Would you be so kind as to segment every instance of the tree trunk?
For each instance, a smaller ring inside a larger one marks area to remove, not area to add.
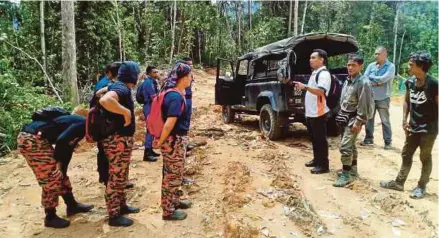
[[[400,9],[400,5],[397,1],[395,4],[396,9],[396,13],[395,15],[393,31],[394,31],[394,36],[393,53],[393,63],[397,63],[395,62],[396,60],[397,42],[398,34],[398,24]]]
[[[198,30],[198,35],[197,33],[198,37],[198,49],[199,61],[200,66],[201,64],[201,59],[202,61],[201,54],[201,37],[200,30]]]
[[[295,4],[294,21],[294,36],[297,36],[298,34],[298,21],[299,5],[299,0],[295,0]]]
[[[181,50],[181,45],[183,37],[184,32],[184,28],[185,18],[183,10],[181,10],[181,21],[180,34],[177,46],[177,54],[179,54]]]
[[[302,19],[301,34],[304,34],[304,29],[306,18],[306,14],[308,5],[308,1],[306,0],[305,3],[304,11],[303,14]]]
[[[237,34],[238,40],[238,50],[240,53],[241,47],[241,3],[239,0],[237,3],[236,1],[237,7],[237,14],[238,30]]]
[[[61,7],[62,29],[62,56],[63,74],[62,72],[64,82],[70,82],[71,86],[70,94],[71,98],[71,102],[73,107],[77,106],[79,103],[79,97],[77,81],[76,56],[75,28],[74,15],[74,1],[61,1]]]
[[[288,37],[291,36],[291,29],[292,15],[292,11],[293,7],[292,0],[290,0],[289,3],[289,11],[288,26],[288,31],[287,35]]]
[[[249,29],[251,32],[252,28],[252,4],[251,0],[248,0],[248,11],[249,25]]]
[[[172,22],[172,26],[171,30],[172,38],[171,49],[169,63],[170,64],[172,63],[174,50],[175,46],[174,47],[175,35],[176,17],[177,6],[177,2],[178,1],[174,0],[173,11]]]
[[[397,64],[395,63],[397,62],[394,62],[396,66],[396,71],[398,74],[399,70],[399,67],[401,62],[401,58],[403,45],[404,39],[406,32],[407,31],[404,31],[402,36],[401,39],[399,54],[399,58]]]
[[[116,20],[112,15],[113,22],[115,23],[118,35],[119,45],[119,59],[120,61],[124,61],[124,54],[123,41],[123,37],[122,28],[120,22],[119,12],[119,8],[117,0],[115,0],[113,3],[113,4],[115,8],[116,16]]]
[[[46,60],[46,56],[45,37],[45,31],[44,12],[44,1],[40,1],[40,38],[41,42],[42,60],[43,66],[46,71],[47,69]]]

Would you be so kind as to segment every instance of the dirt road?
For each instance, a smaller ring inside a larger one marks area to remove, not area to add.
[[[83,147],[74,155],[69,171],[75,194],[79,201],[94,204],[96,208],[92,212],[71,217],[71,227],[62,230],[48,229],[42,225],[43,211],[40,204],[40,190],[31,171],[21,156],[16,154],[0,159],[0,237],[204,237],[418,237],[437,237],[438,207],[438,185],[437,144],[434,150],[434,167],[426,198],[421,200],[411,200],[408,193],[416,184],[421,168],[417,153],[404,193],[382,190],[378,185],[380,180],[394,178],[399,170],[401,150],[404,140],[401,124],[402,110],[400,100],[392,102],[391,113],[395,150],[385,152],[382,148],[381,126],[377,126],[375,147],[359,147],[359,172],[361,178],[348,188],[334,188],[332,184],[341,165],[338,150],[338,138],[330,138],[330,160],[331,174],[311,175],[303,164],[312,158],[311,144],[307,141],[305,127],[297,123],[292,126],[292,135],[279,142],[261,140],[256,117],[240,117],[235,124],[225,125],[221,122],[220,108],[214,106],[214,76],[198,71],[195,75],[194,105],[196,109],[191,134],[193,141],[208,143],[199,147],[188,157],[187,175],[195,179],[195,184],[184,187],[185,193],[195,204],[186,220],[178,222],[162,222],[160,209],[161,159],[156,163],[142,162],[143,149],[134,151],[130,169],[130,179],[136,186],[127,192],[129,203],[141,208],[141,213],[129,216],[135,220],[135,225],[128,228],[113,228],[108,226],[104,198],[104,187],[97,183],[98,177],[96,170],[96,148]],[[59,214],[65,217],[65,205],[60,201]]]

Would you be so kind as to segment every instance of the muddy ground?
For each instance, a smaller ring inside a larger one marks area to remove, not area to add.
[[[143,149],[134,150],[130,170],[130,180],[136,187],[127,191],[129,203],[141,208],[141,213],[128,216],[136,221],[130,228],[113,228],[108,226],[104,198],[104,186],[97,183],[98,177],[96,170],[96,148],[91,145],[82,145],[72,159],[69,174],[77,199],[81,202],[94,204],[96,208],[92,212],[71,217],[71,227],[60,230],[50,229],[43,226],[43,209],[40,204],[41,190],[22,156],[14,153],[0,159],[0,237],[196,237],[419,237],[437,237],[438,209],[438,189],[437,144],[434,150],[434,167],[426,198],[421,200],[411,200],[408,193],[415,186],[420,173],[421,164],[417,153],[404,192],[386,191],[378,186],[380,180],[395,178],[401,162],[400,154],[404,139],[401,123],[402,111],[401,100],[397,98],[392,102],[391,113],[394,142],[392,151],[383,151],[381,127],[377,122],[376,145],[371,147],[359,147],[359,171],[361,178],[347,188],[334,188],[332,184],[336,176],[336,172],[341,166],[338,149],[339,138],[330,138],[330,163],[331,173],[322,175],[311,175],[303,164],[312,158],[312,147],[306,136],[306,128],[300,124],[292,124],[290,135],[285,139],[275,142],[267,141],[261,138],[258,127],[257,117],[241,116],[235,124],[224,125],[221,120],[221,109],[214,105],[214,76],[198,70],[195,75],[194,105],[195,113],[191,131],[192,140],[201,144],[188,158],[186,172],[189,177],[195,179],[195,183],[184,187],[185,195],[195,203],[186,220],[173,222],[162,221],[160,208],[161,160],[155,163],[142,162]],[[57,212],[65,218],[65,205],[61,202]],[[138,125],[136,139],[142,140],[142,125]]]

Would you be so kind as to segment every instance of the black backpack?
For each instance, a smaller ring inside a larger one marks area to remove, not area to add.
[[[106,138],[112,134],[118,129],[115,122],[108,120],[108,114],[104,108],[98,103],[90,109],[86,119],[86,138],[87,142],[92,143],[100,141]]]
[[[142,92],[142,88],[145,81],[144,81],[137,87],[136,94],[136,100],[139,104],[143,104],[145,103],[145,99],[143,94]]]
[[[49,121],[53,120],[58,117],[62,116],[71,115],[69,112],[64,109],[60,107],[54,107],[50,106],[39,110],[33,113],[32,118],[30,118],[34,121]]]
[[[341,81],[335,76],[331,74],[331,83],[330,88],[327,97],[325,93],[326,99],[326,103],[329,109],[334,112],[338,111],[340,102],[339,104],[342,88],[343,86]],[[318,80],[319,76],[322,71],[326,71],[330,72],[326,69],[322,69],[324,70],[319,71],[316,76],[316,84],[318,84]]]

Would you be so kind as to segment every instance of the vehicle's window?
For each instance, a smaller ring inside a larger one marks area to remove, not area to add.
[[[248,60],[241,60],[239,63],[238,75],[243,76],[247,76],[248,74]]]
[[[231,65],[232,64],[228,61],[220,60],[220,66],[219,64],[220,69],[219,76],[227,80],[233,80],[233,71]]]

